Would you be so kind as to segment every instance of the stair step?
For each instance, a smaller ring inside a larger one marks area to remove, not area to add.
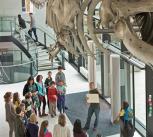
[[[52,67],[51,65],[39,66],[38,69],[39,71],[44,70],[57,69],[59,65],[59,64],[54,63]]]

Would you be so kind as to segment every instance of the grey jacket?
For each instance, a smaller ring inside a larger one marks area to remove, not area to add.
[[[22,121],[21,117],[17,115],[15,119],[15,124],[14,122],[15,128],[15,137],[25,137],[25,130],[24,123]]]
[[[61,81],[65,82],[63,83],[66,84],[66,80],[65,75],[63,72],[58,72],[55,77],[55,81],[58,86],[58,83]]]
[[[6,121],[10,122],[8,121],[14,121],[16,116],[14,107],[12,102],[9,102],[5,104],[6,114]]]

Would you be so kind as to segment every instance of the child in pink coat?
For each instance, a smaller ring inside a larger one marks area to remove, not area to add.
[[[48,128],[48,124],[49,124],[47,120],[46,120],[42,122],[41,125],[39,133],[39,137],[53,137],[51,132],[49,132],[47,128]]]

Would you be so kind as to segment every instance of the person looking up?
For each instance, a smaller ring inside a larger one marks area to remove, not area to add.
[[[49,124],[47,120],[44,120],[41,124],[40,130],[39,133],[39,137],[52,137],[52,133],[48,131],[48,126]]]
[[[6,121],[8,122],[9,126],[9,137],[13,137],[14,126],[14,122],[16,117],[15,111],[12,101],[12,93],[10,92],[6,92],[4,96],[5,103],[6,117]]]

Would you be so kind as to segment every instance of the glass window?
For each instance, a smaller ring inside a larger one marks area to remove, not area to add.
[[[145,83],[145,70],[141,70],[135,67],[134,69],[134,73],[135,77],[134,75],[135,79],[134,77],[135,89],[135,115],[138,120],[139,121],[144,125],[146,126],[146,95],[145,88],[146,90]]]

